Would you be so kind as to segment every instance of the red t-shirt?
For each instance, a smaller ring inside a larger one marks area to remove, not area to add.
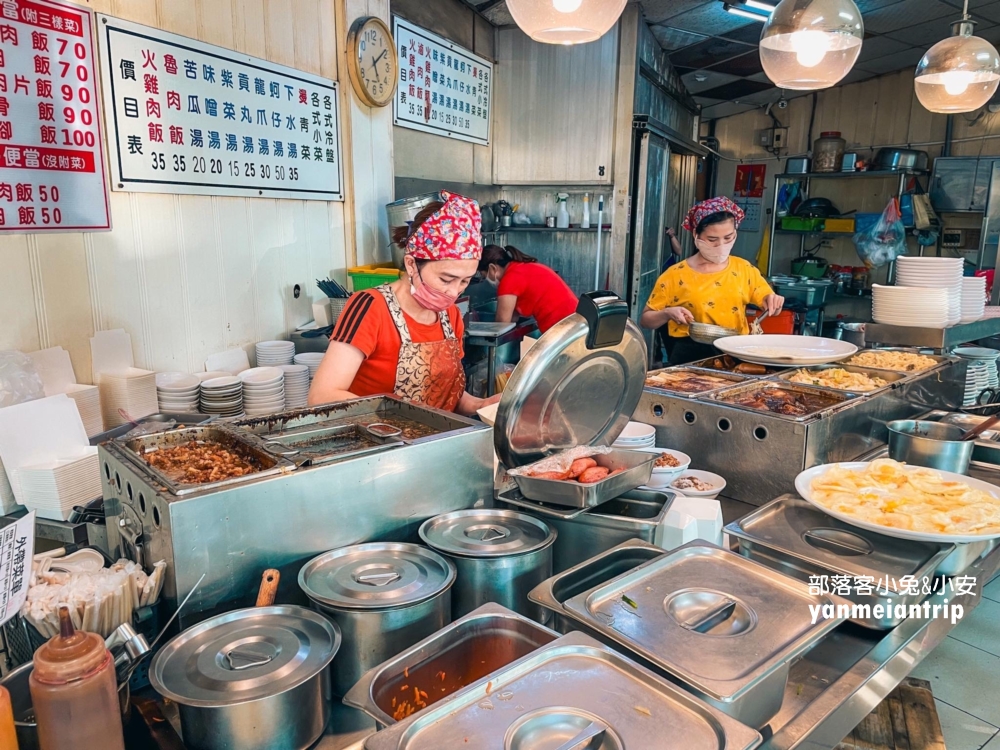
[[[578,298],[558,274],[550,268],[538,262],[510,262],[499,284],[497,292],[497,296],[512,295],[517,297],[516,310],[521,316],[534,317],[541,332],[545,332],[557,323],[576,311],[578,304]]]
[[[376,290],[357,292],[350,299],[338,319],[330,340],[351,345],[362,352],[365,357],[349,390],[359,397],[393,392],[401,342],[399,333],[391,317],[385,298]],[[440,321],[430,325],[424,325],[402,312],[413,343],[431,343],[445,340],[445,335]],[[453,306],[447,311],[452,327],[461,347],[464,330],[462,319],[457,307]]]

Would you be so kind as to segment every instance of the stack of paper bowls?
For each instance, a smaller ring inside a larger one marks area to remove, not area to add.
[[[243,385],[243,405],[247,416],[261,416],[283,411],[285,402],[284,385],[284,374],[279,367],[255,367],[240,373],[239,377]]]
[[[310,380],[315,377],[316,372],[325,355],[321,352],[307,352],[295,355],[294,360],[294,364],[303,364],[307,366],[309,371]]]
[[[284,374],[284,406],[286,410],[303,408],[307,406],[310,383],[310,375],[308,366],[300,364],[293,364],[280,366]]]
[[[962,282],[961,309],[961,318],[963,322],[970,322],[981,319],[985,315],[986,297],[986,277],[963,277]]]
[[[875,284],[872,288],[872,317],[876,323],[909,327],[942,328],[950,325],[950,306],[948,290],[899,286],[885,286]]]
[[[642,423],[630,421],[614,443],[613,447],[617,449],[634,450],[639,450],[654,447],[656,438],[656,432],[653,426]]]
[[[979,395],[986,388],[1000,388],[1000,379],[998,375],[997,361],[1000,356],[1000,351],[983,347],[961,347],[954,350],[955,355],[968,361],[966,384],[963,406],[970,406],[975,405]]]
[[[962,285],[964,260],[959,258],[916,257],[900,256],[897,261],[896,284],[905,287],[932,288],[946,290],[948,298],[948,325],[953,325],[959,322],[962,316],[961,304],[962,300]]]
[[[105,426],[109,428],[121,425],[130,420],[135,420],[157,412],[158,408],[157,391],[154,372],[133,367],[117,372],[106,372],[98,373],[97,377]]]
[[[274,366],[278,366],[288,364],[292,364],[295,353],[294,343],[289,341],[279,341],[266,341],[257,343],[255,348],[257,367]]]
[[[243,415],[243,384],[237,376],[228,375],[207,379],[201,383],[200,406],[203,413],[221,417],[234,417]]]
[[[69,384],[65,393],[75,401],[88,437],[92,437],[104,431],[104,423],[101,409],[100,392],[97,386],[78,384]],[[0,485],[2,485],[2,478],[0,478]]]
[[[159,409],[163,413],[197,413],[199,404],[201,382],[198,377],[180,372],[163,372],[157,374],[155,379]]]
[[[16,472],[24,507],[35,511],[39,517],[67,522],[76,505],[84,505],[101,496],[102,492],[100,467],[97,448],[86,448],[81,455],[22,468]]]

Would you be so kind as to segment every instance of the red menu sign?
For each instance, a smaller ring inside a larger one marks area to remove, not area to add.
[[[92,43],[91,12],[72,5],[44,0],[0,0],[0,231],[21,232],[107,230],[111,228],[96,85],[94,48]]]

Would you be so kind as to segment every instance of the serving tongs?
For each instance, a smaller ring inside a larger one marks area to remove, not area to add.
[[[763,335],[764,333],[761,323],[768,317],[770,316],[770,311],[764,310],[762,315],[754,318],[751,323],[750,331],[751,335]]]

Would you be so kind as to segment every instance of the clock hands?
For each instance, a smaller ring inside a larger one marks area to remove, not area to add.
[[[377,76],[377,64],[381,58],[387,54],[388,50],[384,49],[380,55],[377,58],[373,57],[373,64],[372,66]]]

